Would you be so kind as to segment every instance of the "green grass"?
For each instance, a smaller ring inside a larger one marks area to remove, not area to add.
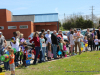
[[[95,51],[91,52],[85,52],[80,55],[73,56],[68,58],[58,60],[50,62],[47,62],[36,65],[31,65],[27,68],[16,69],[15,73],[17,74],[15,75],[87,75],[100,74],[100,51]],[[6,72],[6,75],[10,75],[10,72]],[[92,72],[79,72],[81,71],[90,71]],[[72,72],[73,71],[80,71],[78,72]],[[67,72],[67,71],[71,71],[71,72]],[[93,72],[91,71],[95,71],[95,72]],[[97,71],[99,71],[99,72],[96,72]]]

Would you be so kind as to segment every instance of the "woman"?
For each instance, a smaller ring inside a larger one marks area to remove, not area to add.
[[[34,35],[32,40],[30,40],[30,43],[34,43],[35,45],[36,54],[35,57],[33,64],[35,65],[37,60],[38,55],[40,52],[40,59],[39,63],[42,63],[42,51],[40,51],[40,43],[39,34],[37,30]]]
[[[74,40],[73,31],[71,31],[70,38],[70,43],[71,47],[69,52],[69,56],[71,51],[71,55],[74,55],[72,54],[73,52],[74,44]]]

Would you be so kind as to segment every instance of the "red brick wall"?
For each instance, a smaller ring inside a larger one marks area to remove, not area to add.
[[[13,32],[18,31],[19,31],[24,34],[24,38],[28,38],[28,37],[31,33],[32,32],[31,28],[33,28],[32,22],[31,21],[29,22],[8,22],[4,24],[3,23],[4,29],[5,30],[0,30],[2,33],[3,31],[3,35],[4,35],[6,39],[11,39],[12,35],[13,37]],[[28,25],[28,29],[20,29],[19,26],[22,25]],[[8,26],[17,26],[17,29],[8,29]],[[0,26],[1,26],[1,25],[0,24]]]
[[[51,31],[56,30],[57,32],[57,22],[44,22],[42,23],[34,23],[34,27],[35,25],[34,30],[35,31],[41,31],[41,29],[46,29],[44,30],[50,29]],[[59,22],[58,24],[58,31],[59,29]]]
[[[6,9],[0,9],[0,23],[2,23],[6,22]]]
[[[12,21],[12,17],[10,16],[12,16],[11,11],[7,10],[6,11],[6,21]]]

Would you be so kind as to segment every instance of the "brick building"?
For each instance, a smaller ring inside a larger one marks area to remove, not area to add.
[[[58,13],[43,14],[36,14],[22,15],[12,15],[11,11],[10,11],[6,9],[0,9],[0,31],[3,32],[3,36],[4,35],[6,39],[10,39],[12,36],[14,31],[19,31],[24,34],[24,38],[28,38],[29,35],[33,32],[37,31],[41,31],[41,29],[46,29],[44,30],[50,29],[51,31],[56,30],[58,31],[59,29],[58,14]]]

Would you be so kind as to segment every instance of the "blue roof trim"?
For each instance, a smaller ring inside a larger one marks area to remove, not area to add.
[[[34,22],[34,23],[45,23],[45,22]],[[49,21],[49,22],[59,22],[59,21]],[[46,23],[47,23],[47,22]]]
[[[30,14],[18,15],[12,15],[15,16],[27,16],[36,15],[34,16],[41,15],[54,15],[59,13],[47,13],[45,14]]]

